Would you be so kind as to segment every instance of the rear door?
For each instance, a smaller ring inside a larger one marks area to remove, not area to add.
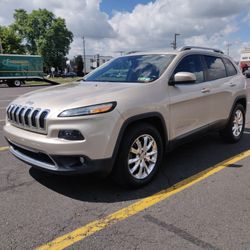
[[[211,122],[211,99],[210,90],[211,86],[210,83],[205,81],[205,72],[204,63],[200,55],[194,55],[189,55],[183,58],[179,63],[174,71],[173,75],[179,72],[189,72],[194,73],[197,79],[195,83],[176,83],[175,86],[169,86],[170,110],[170,121],[171,125],[170,132],[171,139],[185,135],[188,135],[189,133],[197,131],[205,126]]]
[[[204,55],[204,59],[206,63],[207,70],[206,71],[206,79],[210,82],[211,86],[212,102],[212,106],[211,119],[212,123],[218,122],[224,120],[228,118],[230,111],[232,107],[233,97],[233,93],[237,88],[237,78],[238,80],[237,71],[232,64],[227,58],[223,59],[219,57],[207,55]]]

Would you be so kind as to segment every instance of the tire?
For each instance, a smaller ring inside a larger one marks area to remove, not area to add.
[[[224,141],[231,143],[234,143],[238,142],[241,138],[243,134],[245,125],[245,110],[244,108],[240,103],[236,104],[232,112],[229,120],[228,123],[225,128],[221,131],[220,132],[221,137],[225,140]]]
[[[153,126],[149,124],[145,123],[141,123],[136,125],[131,128],[125,133],[121,142],[113,172],[112,173],[112,177],[116,183],[126,188],[137,188],[146,184],[150,182],[156,174],[162,161],[163,155],[163,145],[161,137],[159,131]],[[145,145],[149,146],[147,149]]]
[[[9,87],[20,87],[22,85],[22,81],[20,80],[15,80],[11,81],[8,81],[7,84]]]
[[[20,87],[22,85],[22,81],[20,80],[14,80],[13,82],[13,86],[16,87]]]

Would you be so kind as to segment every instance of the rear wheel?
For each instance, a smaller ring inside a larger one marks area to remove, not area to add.
[[[224,140],[230,143],[234,143],[239,141],[241,138],[242,137],[245,125],[245,111],[244,107],[240,104],[236,104],[234,108],[228,123],[226,127],[220,132],[221,135]]]
[[[125,187],[138,187],[144,185],[152,180],[156,173],[162,160],[163,150],[163,145],[162,140],[160,134],[156,128],[149,124],[144,123],[136,125],[132,128],[127,131],[124,136],[119,150],[117,160],[112,175],[114,180],[119,184]]]
[[[20,87],[22,85],[22,81],[18,80],[15,80],[13,83],[14,87]]]
[[[7,82],[7,85],[10,87],[19,87],[25,82],[23,82],[20,80],[15,80]]]

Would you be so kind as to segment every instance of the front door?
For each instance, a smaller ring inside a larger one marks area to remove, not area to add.
[[[190,72],[196,75],[196,83],[176,83],[175,86],[169,86],[170,110],[170,127],[170,139],[187,135],[191,132],[197,131],[207,125],[211,122],[211,87],[210,83],[205,81],[204,70],[204,65],[202,59],[200,55],[188,55],[182,59],[176,68],[173,75],[179,72]]]

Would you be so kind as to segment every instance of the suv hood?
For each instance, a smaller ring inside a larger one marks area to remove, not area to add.
[[[53,109],[57,109],[59,110],[79,107],[89,105],[107,102],[112,101],[116,101],[120,97],[118,93],[122,91],[124,96],[124,90],[128,90],[142,84],[140,83],[126,83],[94,82],[76,82],[74,83],[64,84],[43,89],[31,92],[21,96],[14,101],[15,104],[31,106],[36,108]]]

